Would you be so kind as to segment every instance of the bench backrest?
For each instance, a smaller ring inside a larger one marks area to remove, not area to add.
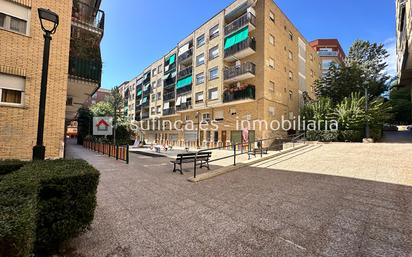
[[[186,153],[182,154],[178,154],[177,156],[177,160],[184,159],[195,159],[196,155],[196,153]],[[210,152],[200,152],[202,153],[197,153],[197,158],[199,159],[210,158],[212,153]]]

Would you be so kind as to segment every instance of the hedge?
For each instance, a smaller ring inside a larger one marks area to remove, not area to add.
[[[17,172],[6,175],[0,183],[0,195],[1,193],[0,210],[1,224],[0,229],[0,256],[18,256],[26,257],[33,253],[40,256],[55,253],[58,249],[61,243],[77,235],[87,229],[93,220],[96,203],[96,194],[99,177],[98,171],[84,161],[76,160],[58,160],[50,161],[34,162],[24,166]],[[1,251],[5,251],[5,255]]]
[[[0,176],[2,176],[10,173],[14,171],[16,171],[26,164],[28,162],[17,160],[0,160]]]
[[[337,131],[328,131],[312,130],[306,132],[306,136],[307,140],[312,141],[331,142],[339,141],[338,140],[339,132]]]

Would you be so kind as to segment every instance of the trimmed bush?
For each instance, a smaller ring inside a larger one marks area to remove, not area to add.
[[[338,131],[320,131],[321,138],[320,138],[322,142],[334,142],[338,141],[338,137],[339,135]]]
[[[25,165],[28,162],[17,160],[0,160],[0,176],[8,174],[14,171],[16,171]]]
[[[383,132],[382,128],[371,128],[370,131],[370,137],[374,139],[375,142],[381,140],[383,136]]]
[[[306,139],[309,141],[320,141],[321,139],[321,131],[320,131],[311,130],[306,132]]]
[[[339,136],[340,141],[347,142],[362,142],[363,134],[361,131],[355,130],[343,130],[345,131],[340,131],[340,136]]]
[[[0,249],[11,249],[6,256],[21,256],[26,257],[33,250],[36,255],[46,255],[57,251],[61,243],[77,235],[87,229],[94,217],[94,212],[96,205],[96,194],[99,177],[98,171],[84,161],[76,160],[58,160],[52,161],[33,162],[23,167],[17,172],[6,175],[0,183],[0,192],[10,199],[2,197],[0,203],[1,209]]]

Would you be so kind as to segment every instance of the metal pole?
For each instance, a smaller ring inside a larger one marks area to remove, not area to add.
[[[369,124],[368,115],[368,108],[369,110],[368,101],[368,89],[369,88],[365,87],[365,107],[366,121],[365,134],[366,138],[370,138]]]
[[[236,146],[235,144],[233,148],[234,150],[234,166],[236,166]]]
[[[194,178],[196,178],[197,172],[197,156],[198,152],[197,151],[195,155],[194,166]]]
[[[42,74],[41,83],[40,100],[39,107],[38,122],[37,137],[36,146],[33,147],[33,160],[45,160],[45,147],[43,144],[44,133],[45,113],[46,103],[47,87],[48,71],[49,65],[50,47],[50,43],[52,39],[50,32],[46,32],[44,35],[45,42],[44,43],[43,57]]]
[[[126,150],[127,150],[126,155],[126,163],[129,164],[129,145],[127,145]]]

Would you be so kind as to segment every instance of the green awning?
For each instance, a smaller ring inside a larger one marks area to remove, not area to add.
[[[147,97],[144,97],[142,101],[142,103],[146,103],[147,101]]]
[[[179,89],[189,85],[192,84],[192,76],[189,76],[185,78],[178,81],[177,84],[176,89]]]
[[[141,96],[142,94],[142,90],[140,90],[137,92],[137,96]]]
[[[176,54],[172,55],[169,59],[169,65],[173,64],[174,63],[176,58]]]
[[[234,34],[230,36],[225,39],[224,49],[230,48],[230,47],[247,39],[248,37],[249,28],[247,27],[245,27]]]

